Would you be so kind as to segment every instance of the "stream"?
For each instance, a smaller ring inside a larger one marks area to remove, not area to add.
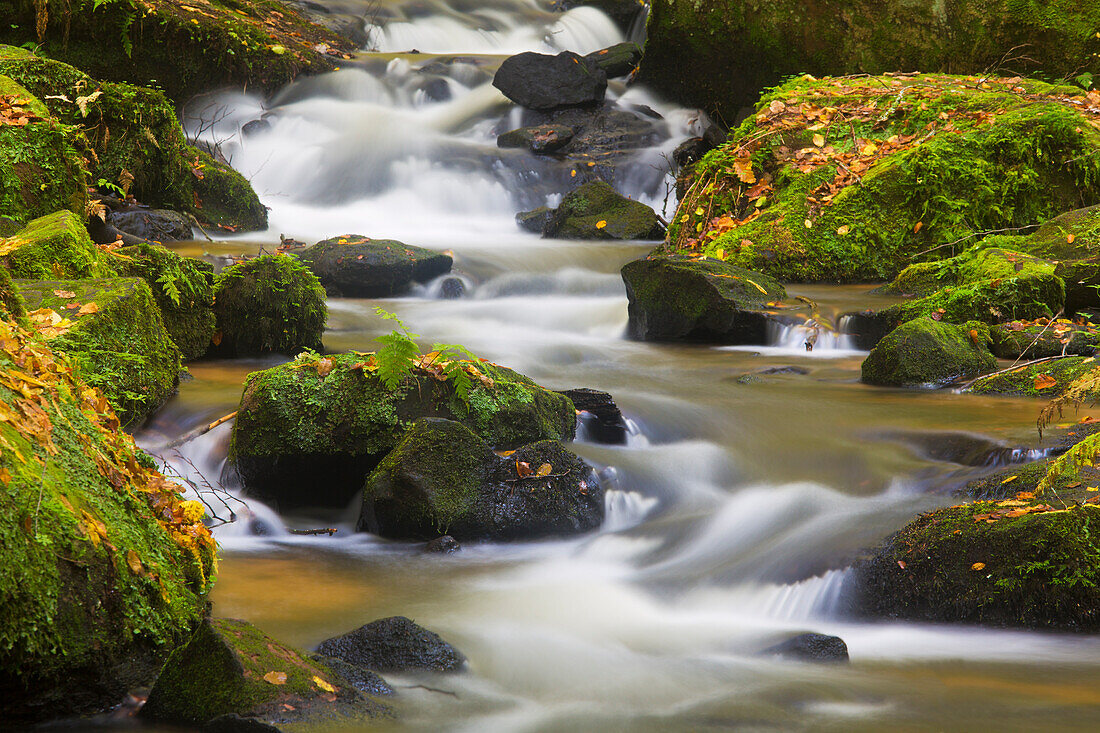
[[[859,384],[860,353],[842,336],[827,335],[808,353],[799,327],[776,329],[769,347],[706,347],[626,341],[627,302],[618,269],[651,250],[652,244],[549,240],[519,230],[515,212],[560,200],[559,172],[532,162],[530,153],[496,149],[496,134],[519,124],[519,115],[488,82],[503,57],[525,50],[590,52],[631,37],[593,7],[553,13],[533,0],[320,0],[321,5],[374,18],[371,47],[331,74],[294,83],[271,98],[227,93],[210,99],[189,125],[217,110],[202,135],[254,184],[271,213],[269,231],[218,242],[179,243],[181,254],[215,256],[272,250],[281,234],[310,243],[347,232],[451,251],[466,290],[462,299],[441,299],[439,283],[428,283],[406,297],[382,300],[330,299],[325,345],[330,351],[373,350],[372,340],[391,328],[373,313],[377,304],[399,315],[423,343],[460,343],[553,389],[587,387],[610,392],[630,422],[628,443],[613,447],[586,440],[583,427],[571,449],[598,468],[608,488],[606,525],[598,532],[572,540],[469,545],[449,557],[423,553],[423,546],[353,533],[355,512],[278,515],[259,504],[232,504],[240,520],[216,529],[222,560],[213,598],[215,615],[247,619],[282,641],[306,648],[382,616],[404,615],[439,633],[469,657],[467,673],[440,678],[392,677],[399,720],[372,725],[371,731],[1096,730],[1100,725],[1100,641],[1094,637],[899,623],[853,623],[839,615],[838,594],[850,559],[925,510],[954,503],[949,490],[992,465],[1035,456],[1037,401],[875,388]],[[236,409],[245,375],[281,360],[198,361],[176,396],[138,436],[138,442],[192,481],[234,482],[225,465],[229,423],[170,452],[167,441]],[[643,105],[661,114],[667,138],[638,152],[614,176],[619,190],[672,215],[666,156],[704,123],[696,111],[679,109],[614,79],[607,92],[622,106]],[[758,655],[765,648],[804,630],[839,635],[850,648],[849,666],[815,666]],[[791,294],[813,298],[827,317],[891,302],[862,286],[791,286]],[[336,526],[335,536],[300,536],[287,530]],[[240,128],[263,115],[267,129],[243,136]],[[441,71],[429,88],[420,69],[434,62]],[[935,450],[948,436],[959,451]]]

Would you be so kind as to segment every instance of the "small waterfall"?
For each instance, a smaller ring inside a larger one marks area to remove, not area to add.
[[[854,336],[835,330],[830,326],[812,318],[799,325],[769,321],[769,345],[780,348],[806,352],[810,354],[824,352],[856,352]]]

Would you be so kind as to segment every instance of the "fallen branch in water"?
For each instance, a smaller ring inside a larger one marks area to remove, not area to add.
[[[961,391],[967,389],[980,381],[994,377],[999,375],[1017,370],[1021,370],[1034,365],[1046,362],[1058,360],[1065,358],[1074,358],[1074,355],[1058,355],[1054,356],[1041,358],[1019,364],[1015,364],[1009,367],[980,376],[956,388]]]
[[[168,443],[164,448],[167,449],[173,449],[207,433],[232,419],[236,417],[237,411],[233,412],[218,419],[205,426],[199,427]]]

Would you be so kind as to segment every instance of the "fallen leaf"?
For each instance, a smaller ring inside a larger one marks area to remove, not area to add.
[[[607,224],[606,220],[601,220],[596,222],[595,227],[598,229],[604,229],[607,225]]]
[[[532,470],[530,466],[527,462],[519,462],[517,459],[516,464],[516,470],[517,474],[520,478],[524,478],[531,475]]]
[[[53,293],[56,296],[60,298],[67,299],[76,298],[76,293],[71,291],[61,290],[54,290]]]
[[[127,551],[126,556],[128,566],[135,575],[141,575],[143,571],[143,565],[139,557],[133,549]]]
[[[1074,234],[1070,234],[1066,236],[1067,243],[1071,244],[1074,243],[1075,239],[1075,235]]]
[[[813,144],[817,147],[823,147],[825,143],[825,138],[819,134],[815,134],[813,137]]]
[[[917,233],[921,230],[923,226],[923,222],[922,221],[918,221],[914,226],[912,230],[914,232],[912,233]]]
[[[329,693],[335,693],[336,688],[318,676],[312,676],[312,680],[316,686],[320,689],[325,691]]]
[[[972,570],[978,571],[982,570],[987,566],[981,562],[975,562],[971,567]]]
[[[536,477],[545,477],[551,474],[552,470],[552,465],[549,463],[543,463],[537,470],[535,474]]]
[[[287,675],[285,672],[275,671],[271,671],[264,675],[263,679],[267,682],[273,685],[285,685],[287,680]],[[314,681],[319,678],[314,677]]]
[[[330,358],[321,358],[317,363],[317,372],[319,376],[324,377],[328,375],[332,370],[334,366],[334,361]]]
[[[99,309],[98,305],[94,302],[89,302],[80,307],[77,311],[76,315],[79,316],[89,315],[97,313]]]
[[[763,294],[767,295],[767,290],[751,279],[745,278],[745,282],[749,283],[759,290]]]
[[[837,235],[842,236],[847,235],[850,231],[850,227],[847,225],[843,225],[837,229]]]
[[[1041,390],[1056,386],[1058,383],[1056,379],[1045,373],[1038,375],[1034,378],[1034,388],[1037,390]]]
[[[905,570],[907,566],[905,562],[901,560],[897,560],[897,564],[901,569]]]
[[[1003,484],[1001,485],[1009,483],[1018,479],[1018,475],[1014,475],[1006,478],[999,483]]]

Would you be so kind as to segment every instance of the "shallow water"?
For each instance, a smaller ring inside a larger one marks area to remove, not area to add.
[[[514,169],[494,163],[493,126],[505,109],[501,97],[476,74],[515,50],[595,49],[624,37],[606,18],[586,8],[563,17],[521,0],[473,4],[434,2],[383,5],[390,22],[375,37],[382,54],[364,54],[339,73],[293,86],[268,102],[242,96],[224,97],[223,150],[254,183],[271,209],[271,230],[229,242],[180,244],[180,252],[215,256],[274,247],[280,233],[310,242],[349,231],[452,250],[467,297],[441,301],[432,283],[401,299],[331,301],[326,348],[367,350],[391,326],[373,314],[376,304],[398,314],[423,343],[461,343],[552,388],[590,387],[611,392],[632,423],[629,442],[615,448],[579,441],[572,448],[600,469],[609,486],[608,519],[600,533],[566,541],[473,545],[452,556],[425,555],[420,546],[351,533],[355,510],[280,517],[259,505],[251,508],[267,535],[253,536],[241,505],[229,507],[243,519],[217,530],[223,561],[213,599],[216,614],[248,619],[282,640],[307,647],[381,616],[404,614],[445,636],[469,656],[469,673],[431,680],[395,678],[401,719],[383,729],[499,731],[653,730],[1094,730],[1100,723],[1100,641],[1087,637],[910,624],[857,624],[837,619],[836,596],[849,559],[925,510],[952,502],[948,490],[982,469],[930,458],[910,432],[973,433],[1005,449],[1037,446],[1035,401],[865,387],[858,382],[862,354],[828,333],[807,353],[804,332],[778,329],[768,347],[724,348],[637,343],[625,339],[626,299],[617,270],[651,245],[544,240],[518,231],[511,216],[527,204]],[[245,375],[279,360],[195,363],[179,394],[138,438],[154,452],[169,439],[235,410]],[[632,90],[624,93],[666,115],[671,137],[623,170],[619,186],[637,198],[661,205],[664,173],[652,164],[698,123],[698,116]],[[759,651],[797,631],[839,634],[850,646],[851,665],[825,668],[757,656]],[[162,455],[182,473],[217,480],[222,474],[229,424]],[[415,92],[415,69],[436,53],[477,57],[450,80],[452,100],[433,103]],[[816,300],[823,318],[890,302],[861,287],[792,286],[790,292]],[[259,136],[238,138],[235,127],[267,110],[273,127]],[[336,526],[335,537],[287,534],[283,524],[299,529]],[[798,367],[803,373],[762,373],[774,367]]]

